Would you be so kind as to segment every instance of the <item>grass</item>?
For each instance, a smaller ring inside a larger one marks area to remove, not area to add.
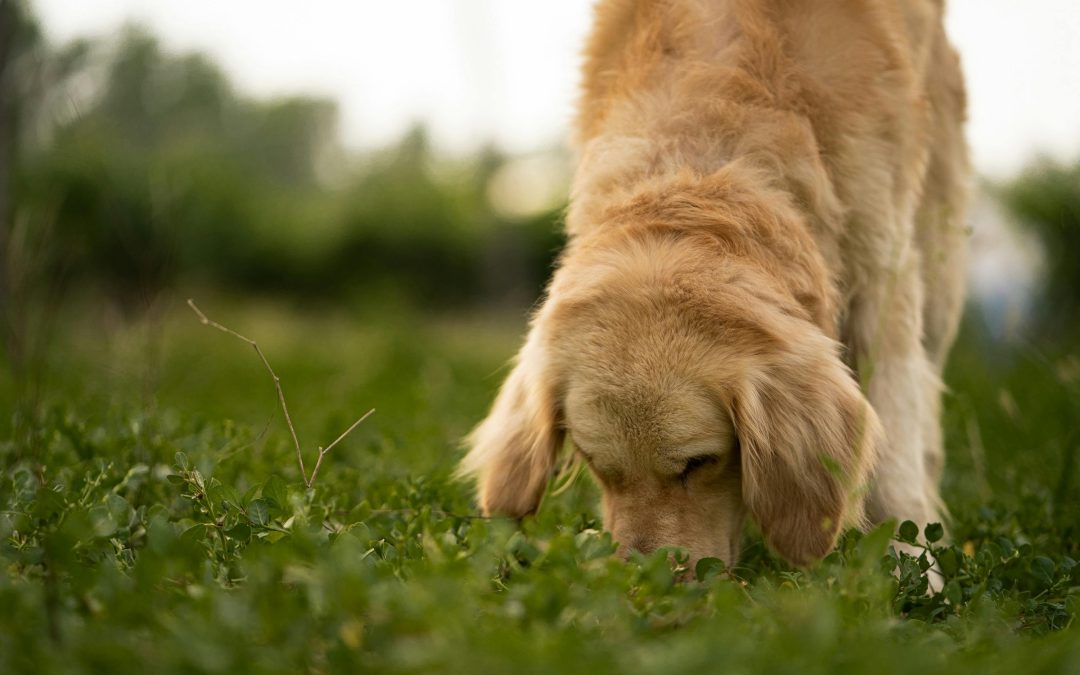
[[[1080,672],[1078,538],[1080,511],[1075,481],[1080,409],[1080,354],[1074,349],[1001,348],[967,331],[950,366],[946,424],[950,458],[943,489],[954,520],[934,547],[949,582],[939,595],[925,594],[924,560],[888,554],[889,526],[865,535],[847,533],[837,551],[811,570],[796,570],[771,557],[749,530],[744,560],[732,571],[708,562],[695,569],[697,581],[677,584],[665,553],[621,562],[599,526],[593,485],[580,479],[523,524],[475,517],[468,488],[451,480],[460,438],[485,412],[524,325],[523,318],[440,318],[399,311],[346,315],[259,301],[201,301],[210,317],[258,340],[279,375],[310,466],[318,450],[370,407],[378,411],[328,455],[313,488],[305,489],[271,381],[250,347],[201,325],[178,299],[148,321],[131,322],[90,307],[62,314],[30,386],[0,374],[0,439],[0,672],[584,672],[907,673],[922,669],[985,673]]]

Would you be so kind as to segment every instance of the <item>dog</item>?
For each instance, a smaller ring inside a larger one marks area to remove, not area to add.
[[[829,553],[842,529],[895,519],[937,523],[945,515],[938,488],[944,460],[940,427],[941,373],[962,313],[967,232],[963,223],[970,171],[964,135],[965,93],[959,62],[944,33],[940,0],[601,0],[587,45],[574,141],[579,158],[566,219],[568,241],[513,368],[487,416],[470,435],[460,472],[476,480],[481,511],[519,517],[535,512],[564,451],[579,453],[602,489],[603,522],[623,551],[679,546],[692,555],[737,562],[744,519],[753,518],[771,549],[795,565],[807,565]]]

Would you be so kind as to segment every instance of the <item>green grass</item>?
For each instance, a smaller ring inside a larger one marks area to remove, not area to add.
[[[328,456],[314,489],[304,489],[270,379],[248,346],[202,325],[176,300],[155,321],[131,323],[90,307],[61,316],[30,388],[5,370],[0,381],[0,468],[0,672],[574,672],[909,673],[923,670],[986,673],[1080,672],[1078,549],[1080,514],[1075,480],[1080,408],[1080,355],[1074,350],[1001,349],[967,334],[958,346],[950,372],[946,427],[950,458],[943,490],[954,519],[935,551],[949,580],[942,594],[926,595],[920,560],[887,555],[888,529],[845,536],[837,552],[811,570],[794,570],[770,556],[753,532],[748,532],[744,560],[731,572],[700,564],[696,581],[677,583],[665,553],[622,563],[598,523],[595,489],[586,478],[546,501],[537,517],[517,523],[476,518],[468,487],[451,481],[460,438],[486,410],[525,324],[522,317],[452,319],[389,311],[328,314],[268,303],[202,301],[208,315],[258,340],[280,376],[308,459],[371,406],[378,411]]]

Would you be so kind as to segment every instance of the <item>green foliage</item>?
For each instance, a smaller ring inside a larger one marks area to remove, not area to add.
[[[1080,372],[1075,340],[1005,349],[966,329],[949,367],[945,430],[949,455],[943,491],[953,518],[945,525],[887,524],[863,535],[848,531],[833,554],[809,570],[794,569],[772,556],[752,531],[737,566],[706,558],[693,565],[678,549],[621,561],[597,517],[595,486],[579,479],[523,523],[476,517],[468,487],[451,479],[460,439],[490,404],[500,367],[517,345],[524,317],[503,324],[413,316],[407,306],[534,298],[558,244],[551,213],[513,224],[489,208],[484,189],[504,159],[492,152],[468,162],[440,162],[418,130],[394,148],[347,163],[336,132],[334,106],[318,99],[252,100],[237,94],[217,67],[199,55],[169,55],[147,34],[129,29],[115,41],[81,42],[50,51],[26,21],[16,97],[0,102],[21,123],[14,190],[13,271],[65,288],[102,289],[131,307],[158,295],[158,310],[131,325],[94,302],[55,316],[55,331],[17,331],[36,360],[0,366],[0,482],[0,672],[718,672],[1068,672],[1080,670],[1077,630],[1080,491],[1076,489]],[[329,454],[313,489],[305,487],[266,372],[245,345],[199,325],[167,289],[193,283],[300,294],[300,308],[248,300],[212,314],[258,340],[279,372],[307,454],[373,405],[378,413]],[[1057,317],[1075,316],[1076,171],[1051,167],[1027,174],[1006,191],[1012,206],[1042,234],[1049,256],[1045,306]],[[366,309],[350,316],[320,313],[312,298],[359,305]],[[12,309],[38,308],[24,284]],[[1056,323],[1058,337],[1075,334],[1065,319]],[[891,549],[893,536],[919,555]]]
[[[478,300],[528,302],[538,294],[559,244],[554,211],[516,222],[495,216],[486,199],[487,181],[505,159],[492,151],[475,160],[439,160],[418,129],[387,151],[349,158],[338,134],[336,105],[327,99],[298,97],[258,101],[238,94],[216,64],[201,55],[165,53],[152,35],[129,27],[113,40],[87,41],[44,53],[46,90],[21,116],[45,132],[28,139],[15,167],[13,203],[17,218],[32,234],[42,255],[32,261],[41,280],[61,288],[100,288],[127,307],[143,308],[162,290],[194,280],[237,288],[341,298],[356,292],[390,294],[432,307]]]
[[[330,454],[313,489],[304,488],[286,430],[276,415],[275,391],[255,355],[236,341],[199,325],[180,303],[161,328],[160,361],[141,362],[141,324],[106,332],[115,349],[105,358],[81,338],[92,325],[82,316],[52,349],[33,426],[12,426],[0,449],[0,670],[7,672],[641,672],[904,672],[1067,672],[1079,668],[1076,502],[1050,500],[1061,472],[1059,428],[1043,421],[1076,401],[1061,381],[1034,368],[1002,372],[970,357],[978,342],[967,335],[951,376],[958,393],[949,399],[950,460],[945,495],[955,516],[948,529],[900,523],[895,534],[921,555],[896,554],[889,546],[894,523],[862,535],[848,531],[835,552],[810,570],[795,570],[768,554],[757,535],[747,535],[743,560],[731,569],[710,558],[687,570],[685,554],[669,550],[621,561],[596,517],[595,489],[586,478],[546,500],[538,515],[521,523],[476,517],[467,487],[451,480],[459,438],[487,407],[498,376],[482,380],[514,349],[520,327],[403,317],[374,322],[265,308],[231,309],[209,301],[206,310],[259,340],[282,380],[307,453],[334,436],[369,405],[379,411]],[[981,479],[968,465],[967,403],[987,418],[1002,390],[1041,386],[1040,406],[987,422],[982,471],[992,490],[961,489]],[[1009,472],[1021,436],[1031,464],[1055,465],[1017,481]],[[932,560],[942,575],[942,591],[926,591]],[[147,398],[136,384],[150,371],[156,384]]]
[[[1076,255],[1080,248],[1080,160],[1069,166],[1042,160],[1032,166],[1000,190],[1004,200],[1025,226],[1033,231],[1042,242],[1044,256],[1042,305],[1039,317],[1042,327],[1062,331],[1077,328],[1080,312],[1080,258]]]
[[[978,611],[983,603],[1008,599],[1016,603],[1018,630],[1046,631],[1063,629],[1071,624],[1077,601],[1077,562],[1067,554],[1053,558],[1038,554],[1033,546],[1004,537],[982,541],[978,547],[926,544],[917,540],[918,528],[906,520],[898,530],[897,539],[923,550],[917,558],[903,552],[886,561],[883,568],[898,575],[899,586],[893,606],[908,618],[926,621],[943,621]],[[928,572],[934,564],[941,577],[941,592],[928,593]],[[944,531],[940,524],[930,524],[924,530],[925,541],[939,540]]]

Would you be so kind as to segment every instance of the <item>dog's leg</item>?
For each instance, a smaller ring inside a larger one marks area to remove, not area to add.
[[[876,522],[892,519],[914,521],[922,529],[926,524],[941,521],[943,511],[936,480],[941,450],[938,414],[941,385],[937,367],[927,353],[922,339],[924,293],[918,253],[909,245],[887,268],[869,277],[879,281],[857,297],[851,307],[849,330],[859,377],[885,431],[886,441],[879,454],[873,487],[868,500],[867,514]],[[940,585],[940,579],[935,577],[931,579],[932,588]],[[918,554],[914,548],[899,546],[911,554]]]
[[[936,475],[940,461],[940,432],[927,431],[937,425],[935,400],[940,396],[939,380],[924,357],[914,355],[881,358],[876,364],[869,380],[868,397],[881,419],[886,435],[885,449],[880,453],[873,489],[870,496],[868,513],[877,523],[890,518],[915,521],[921,527],[932,522],[940,522],[943,511],[938,493]]]
[[[963,78],[958,58],[951,49],[938,22],[931,57],[931,74],[926,81],[931,139],[929,160],[915,220],[914,236],[920,254],[921,274],[925,288],[930,290],[925,299],[923,341],[927,354],[934,366],[934,373],[940,377],[959,326],[965,300],[969,228],[966,223],[971,171],[963,127],[966,107]],[[945,462],[940,423],[941,393],[940,389],[929,399],[931,414],[924,428],[928,490],[936,495]]]
[[[916,215],[915,238],[920,253],[921,271],[924,287],[932,291],[925,297],[923,343],[935,375],[940,378],[949,352],[958,330],[963,309],[966,286],[968,231],[964,221],[967,197],[967,173],[966,152],[960,130],[947,127],[956,133],[952,136],[941,134],[932,154],[921,204]],[[931,410],[924,429],[928,489],[936,491],[943,472],[945,460],[940,424],[941,392],[940,387],[928,400]]]
[[[952,180],[937,180],[937,176],[947,174],[943,162],[935,158],[931,165],[930,180],[917,216],[916,239],[920,251],[921,275],[925,288],[933,290],[925,300],[923,315],[924,326],[922,340],[933,378],[941,378],[949,351],[958,330],[966,291],[966,272],[967,230],[961,219],[965,204],[966,193],[959,178]],[[941,425],[941,414],[943,386],[939,385],[927,393],[926,401],[929,411],[923,422],[926,490],[936,495],[945,464]]]
[[[867,383],[868,397],[880,418],[886,434],[886,443],[879,456],[874,485],[869,501],[868,515],[878,523],[890,518],[914,521],[921,526],[941,520],[942,510],[935,477],[940,461],[940,432],[927,431],[938,424],[936,399],[940,396],[939,379],[919,348],[912,354],[880,356],[874,364]]]

